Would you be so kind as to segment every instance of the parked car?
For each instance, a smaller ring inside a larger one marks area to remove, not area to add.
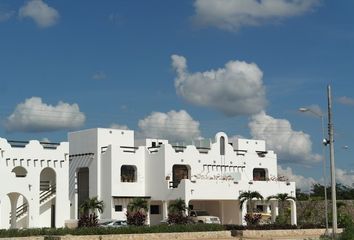
[[[112,227],[116,228],[129,226],[127,225],[127,221],[123,220],[114,220],[110,221],[104,222],[99,225],[102,227]]]
[[[210,215],[207,211],[203,210],[190,210],[189,212],[189,216],[192,220],[193,222],[198,223],[215,224],[221,224],[219,217]]]

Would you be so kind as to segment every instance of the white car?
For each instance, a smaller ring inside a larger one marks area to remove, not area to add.
[[[101,227],[111,227],[116,228],[129,226],[127,224],[127,221],[123,220],[111,220],[113,221],[108,221],[100,224]]]
[[[189,217],[194,221],[192,222],[198,223],[215,224],[221,224],[219,217],[215,216],[211,216],[207,211],[203,210],[190,210],[189,215]]]

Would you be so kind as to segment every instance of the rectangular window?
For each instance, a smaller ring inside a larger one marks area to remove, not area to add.
[[[122,212],[122,208],[123,210],[122,206],[123,205],[115,205],[115,212]]]
[[[160,214],[160,205],[151,205],[150,208],[150,214]]]

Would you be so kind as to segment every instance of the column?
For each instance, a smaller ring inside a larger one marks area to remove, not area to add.
[[[291,224],[293,225],[297,225],[297,218],[296,207],[296,203],[293,199],[289,199],[291,207]]]
[[[161,220],[166,220],[168,217],[168,207],[169,201],[162,201],[162,216],[163,214],[162,218],[164,218]]]
[[[245,217],[247,213],[247,202],[249,201],[245,200],[247,201],[244,201],[241,211],[241,217],[240,221],[241,225],[247,225],[247,223],[244,218],[245,218]]]

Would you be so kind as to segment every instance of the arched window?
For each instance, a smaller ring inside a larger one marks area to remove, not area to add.
[[[225,155],[225,137],[221,136],[220,139],[220,155]]]
[[[256,181],[265,181],[266,179],[266,169],[260,168],[254,168],[253,171],[253,180]]]
[[[24,167],[20,166],[16,166],[18,167],[13,168],[12,172],[16,174],[14,175],[17,177],[26,177],[27,173],[27,171]]]
[[[173,188],[176,188],[183,178],[184,179],[190,179],[190,170],[189,172],[190,167],[187,165],[183,165],[175,164],[177,165],[173,165],[172,172],[173,170]]]
[[[121,182],[137,182],[137,170],[136,166],[132,165],[122,165],[121,170]]]

